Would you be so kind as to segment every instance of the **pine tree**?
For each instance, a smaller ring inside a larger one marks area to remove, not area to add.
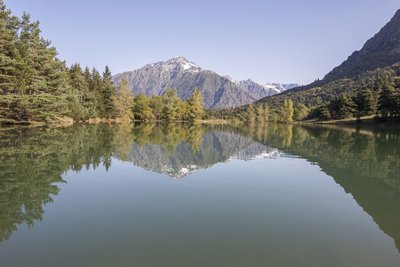
[[[321,120],[328,120],[332,119],[332,118],[331,114],[327,105],[326,105],[319,107],[317,110],[318,118]]]
[[[75,64],[71,66],[69,72],[70,80],[70,84],[72,88],[72,96],[70,97],[71,103],[72,116],[74,120],[86,120],[90,118],[90,117],[94,117],[95,113],[93,106],[94,102],[94,98],[89,91],[89,86],[84,76],[81,68],[79,64]]]
[[[15,59],[14,59],[16,36],[15,18],[11,16],[11,12],[7,9],[3,1],[4,0],[0,0],[0,94],[4,94],[13,92],[15,88],[14,86],[15,80]]]
[[[356,115],[359,119],[362,116],[366,116],[374,114],[377,112],[377,99],[370,89],[368,88],[364,88],[358,91],[354,103],[355,101],[357,112],[356,110]]]
[[[192,96],[188,99],[189,109],[189,119],[192,121],[197,121],[202,119],[204,115],[204,109],[202,96],[200,91],[196,89],[195,89],[192,94]]]
[[[92,77],[91,71],[90,71],[89,67],[86,66],[83,74],[86,82],[88,85],[89,90],[92,91],[90,87],[91,87]]]
[[[394,87],[391,85],[385,85],[382,89],[379,99],[378,108],[379,113],[384,117],[386,117],[393,116],[397,111],[396,91]]]
[[[30,22],[30,14],[24,13],[21,22],[20,27],[21,27],[17,44],[17,51],[16,63],[17,69],[16,74],[17,86],[22,92],[30,95],[35,94],[43,90],[47,89],[46,77],[40,73],[44,59],[42,54],[44,45],[40,36],[39,22]]]
[[[355,104],[349,95],[345,94],[341,94],[341,95],[332,101],[331,102],[329,106],[329,109],[333,111],[333,115],[332,117],[336,119],[343,119],[348,118],[353,116],[353,115],[356,111],[356,106]]]
[[[115,115],[115,108],[113,100],[113,97],[115,93],[115,89],[112,80],[112,75],[110,70],[108,66],[106,66],[103,75],[103,81],[102,102],[104,109],[104,114],[101,115],[106,118],[110,118]]]
[[[96,114],[100,117],[104,116],[105,112],[105,109],[103,103],[103,83],[102,78],[99,72],[96,68],[92,68],[91,76],[89,84],[89,91],[93,93],[95,100],[94,99],[95,104]]]

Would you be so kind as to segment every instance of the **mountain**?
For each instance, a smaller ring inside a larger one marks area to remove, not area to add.
[[[330,81],[346,77],[350,78],[363,72],[370,70],[374,70],[378,68],[387,67],[400,61],[400,10],[398,10],[390,22],[385,25],[375,36],[367,41],[361,50],[355,52],[345,61],[339,66],[335,68],[325,76],[324,81]]]
[[[237,81],[235,82],[238,86],[247,91],[248,91],[255,96],[257,96],[257,98],[261,98],[281,93],[285,91],[300,86],[297,84],[291,84],[269,83],[257,83],[250,79],[242,81]]]
[[[167,175],[174,178],[182,178],[196,171],[209,168],[220,162],[226,162],[230,160],[250,160],[264,158],[272,158],[285,157],[277,149],[271,148],[252,139],[233,132],[212,130],[205,132],[201,137],[198,149],[194,149],[193,145],[185,141],[177,144],[173,152],[167,150],[160,144],[155,144],[149,143],[142,145],[136,144],[132,144],[129,153],[124,161],[129,162],[146,170]],[[121,158],[118,153],[114,153],[115,158]]]
[[[143,93],[149,96],[160,95],[164,92],[167,87],[176,88],[179,97],[184,100],[188,99],[195,88],[199,89],[202,93],[205,107],[209,109],[226,108],[235,107],[251,103],[263,97],[276,93],[280,90],[282,90],[288,85],[271,85],[270,87],[259,85],[253,82],[255,86],[249,86],[245,85],[240,82],[236,82],[227,76],[222,76],[213,71],[203,69],[197,65],[183,57],[179,56],[166,61],[163,61],[147,65],[139,69],[129,72],[118,74],[113,77],[114,84],[118,84],[122,80],[127,80],[130,87],[135,95]],[[255,89],[255,87],[260,87],[260,89]]]
[[[400,64],[395,64],[400,62],[400,10],[398,10],[390,22],[385,25],[375,36],[367,41],[361,50],[355,52],[345,61],[326,75],[323,80],[319,80],[305,86],[296,87],[274,96],[262,98],[259,102],[267,102],[273,105],[278,105],[286,98],[290,98],[296,103],[302,103],[312,106],[317,106],[328,102],[341,93],[346,92],[352,92],[357,91],[361,84],[370,88],[376,88],[375,81],[382,80],[384,76],[386,79],[393,80],[400,75]]]

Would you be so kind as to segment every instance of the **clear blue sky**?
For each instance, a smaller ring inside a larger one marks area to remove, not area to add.
[[[83,65],[94,66],[101,69],[108,63],[114,73],[136,69],[146,64],[182,55],[204,68],[214,70],[223,75],[228,75],[237,80],[251,78],[259,82],[296,82],[305,84],[322,77],[331,69],[346,59],[353,51],[361,48],[365,41],[371,37],[383,27],[400,7],[400,0],[265,0],[261,1],[247,0],[242,1],[230,0],[199,0],[195,1],[183,0],[146,0],[140,1],[112,0],[4,0],[16,15],[20,15],[24,10],[30,13],[34,20],[40,20],[44,36],[58,48],[60,58],[66,60],[68,64],[79,62]]]

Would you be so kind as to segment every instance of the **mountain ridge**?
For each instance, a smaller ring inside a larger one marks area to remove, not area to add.
[[[205,107],[209,109],[228,108],[240,106],[252,103],[266,96],[272,95],[283,91],[294,86],[293,84],[285,84],[271,83],[259,84],[249,79],[245,81],[236,81],[227,76],[222,76],[214,71],[204,69],[182,56],[178,56],[166,61],[162,61],[148,64],[136,70],[119,73],[112,78],[115,86],[122,80],[127,80],[128,84],[134,95],[142,93],[148,96],[162,95],[167,87],[176,88],[179,97],[184,100],[188,99],[195,88],[199,89],[203,96]]]
[[[336,83],[344,85],[350,81],[353,83],[358,80],[368,80],[363,76],[374,75],[380,69],[389,69],[397,70],[400,59],[400,8],[387,24],[383,26],[380,31],[371,38],[367,40],[361,49],[353,52],[345,61],[325,75],[322,80],[317,80],[307,85],[297,87],[289,89],[281,93],[263,98],[256,102],[266,102],[275,103],[281,101],[285,96],[298,99],[310,97],[313,98],[318,97],[324,101],[330,98],[330,96],[326,97],[322,95],[325,87],[332,91],[343,92],[346,90],[332,90],[331,84]],[[318,91],[318,95],[313,95],[312,91]],[[299,93],[305,94],[302,96],[295,97]],[[319,102],[315,101],[309,99],[309,102]],[[311,92],[307,94],[301,92]]]
[[[372,38],[368,39],[361,49],[353,52],[343,63],[336,67],[324,77],[324,80],[330,81],[342,78],[351,78],[360,73],[374,70],[378,68],[387,67],[392,65],[400,61],[400,8],[388,23],[376,34]]]

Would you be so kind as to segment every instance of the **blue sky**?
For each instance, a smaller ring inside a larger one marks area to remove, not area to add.
[[[252,0],[241,1],[209,0],[194,1],[168,0],[119,1],[93,0],[5,0],[6,4],[16,15],[21,15],[24,10],[30,13],[34,20],[40,20],[44,36],[58,48],[60,58],[66,60],[68,64],[76,62],[101,69],[108,63],[114,73],[136,69],[146,64],[182,55],[204,68],[214,70],[223,75],[228,75],[237,80],[251,78],[259,82],[296,82],[305,84],[322,77],[330,70],[346,59],[353,51],[361,48],[363,44],[383,27],[400,7],[398,0],[271,0],[258,1]]]

